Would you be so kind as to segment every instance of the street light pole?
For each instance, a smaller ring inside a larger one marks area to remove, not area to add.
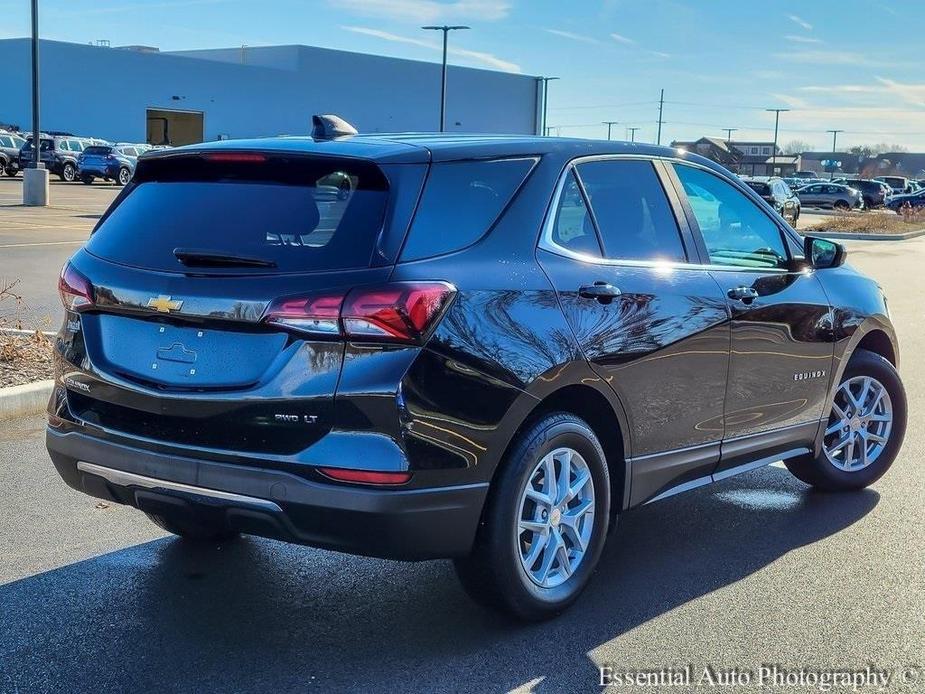
[[[611,137],[612,126],[619,123],[616,121],[604,121],[601,123],[607,125],[607,140],[610,141]]]
[[[448,32],[455,30],[463,30],[470,29],[470,27],[461,25],[442,25],[440,26],[425,26],[421,29],[430,30],[438,30],[443,32],[442,55],[442,67],[440,109],[440,132],[445,132],[446,85],[447,81],[447,58]]]
[[[38,0],[32,0],[31,4],[32,18],[32,42],[31,47],[32,69],[32,114],[33,136],[33,168],[39,168],[40,157],[39,114],[39,41],[38,18]]]
[[[548,82],[558,80],[561,78],[552,76],[554,77],[539,77],[538,79],[543,82],[542,97],[543,101],[542,118],[542,125],[541,130],[543,134],[548,136],[549,129],[547,126],[547,114],[548,92]]]
[[[777,145],[779,125],[779,117],[781,112],[787,112],[791,109],[775,108],[765,109],[768,112],[775,112],[775,121],[774,138],[772,152],[772,167],[770,175],[775,175],[777,149]]]
[[[830,175],[830,180],[834,179],[835,168],[836,168],[834,164],[836,153],[837,134],[845,131],[841,129],[834,129],[832,130],[827,130],[826,133],[832,133],[833,137],[832,151],[833,157],[833,164],[831,168]]]
[[[32,42],[31,46],[32,70],[32,164],[23,170],[22,200],[25,206],[47,206],[49,202],[49,173],[41,162],[40,111],[39,86],[39,41],[38,18],[38,0],[31,0],[32,24]]]

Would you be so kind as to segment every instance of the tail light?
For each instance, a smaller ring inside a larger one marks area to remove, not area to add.
[[[78,311],[93,305],[94,301],[93,294],[93,287],[89,280],[77,271],[70,263],[66,263],[61,272],[58,285],[59,292],[63,305],[67,310]]]
[[[378,485],[397,485],[407,483],[413,475],[409,472],[385,472],[330,468],[323,467],[318,469],[322,474],[330,478],[338,481],[365,484]]]
[[[442,282],[403,282],[374,287],[359,287],[342,294],[322,294],[279,299],[269,306],[263,319],[267,322],[316,336],[343,337],[366,341],[420,344],[442,315],[456,291],[452,285]]]

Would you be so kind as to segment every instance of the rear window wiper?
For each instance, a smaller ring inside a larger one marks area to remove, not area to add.
[[[231,254],[219,251],[199,249],[177,248],[173,251],[176,258],[185,265],[203,267],[257,267],[274,268],[278,265],[275,261],[263,258]]]

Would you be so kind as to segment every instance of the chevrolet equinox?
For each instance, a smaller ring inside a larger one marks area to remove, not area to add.
[[[215,142],[149,154],[59,276],[66,313],[56,344],[56,384],[49,406],[47,449],[64,482],[87,494],[138,508],[161,528],[191,540],[217,542],[245,533],[357,554],[407,560],[450,558],[471,597],[525,619],[545,619],[571,604],[590,580],[610,530],[623,511],[781,460],[798,479],[823,491],[849,491],[869,486],[887,471],[901,447],[906,424],[906,397],[897,371],[898,350],[886,300],[878,284],[845,265],[845,249],[834,241],[800,236],[748,186],[717,165],[694,154],[640,144],[513,136],[400,134]]]

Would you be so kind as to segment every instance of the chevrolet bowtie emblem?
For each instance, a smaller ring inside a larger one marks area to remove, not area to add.
[[[159,295],[161,296],[149,298],[146,305],[148,308],[152,308],[159,312],[168,313],[172,311],[178,311],[182,307],[183,301],[181,300],[172,300],[170,296]]]

